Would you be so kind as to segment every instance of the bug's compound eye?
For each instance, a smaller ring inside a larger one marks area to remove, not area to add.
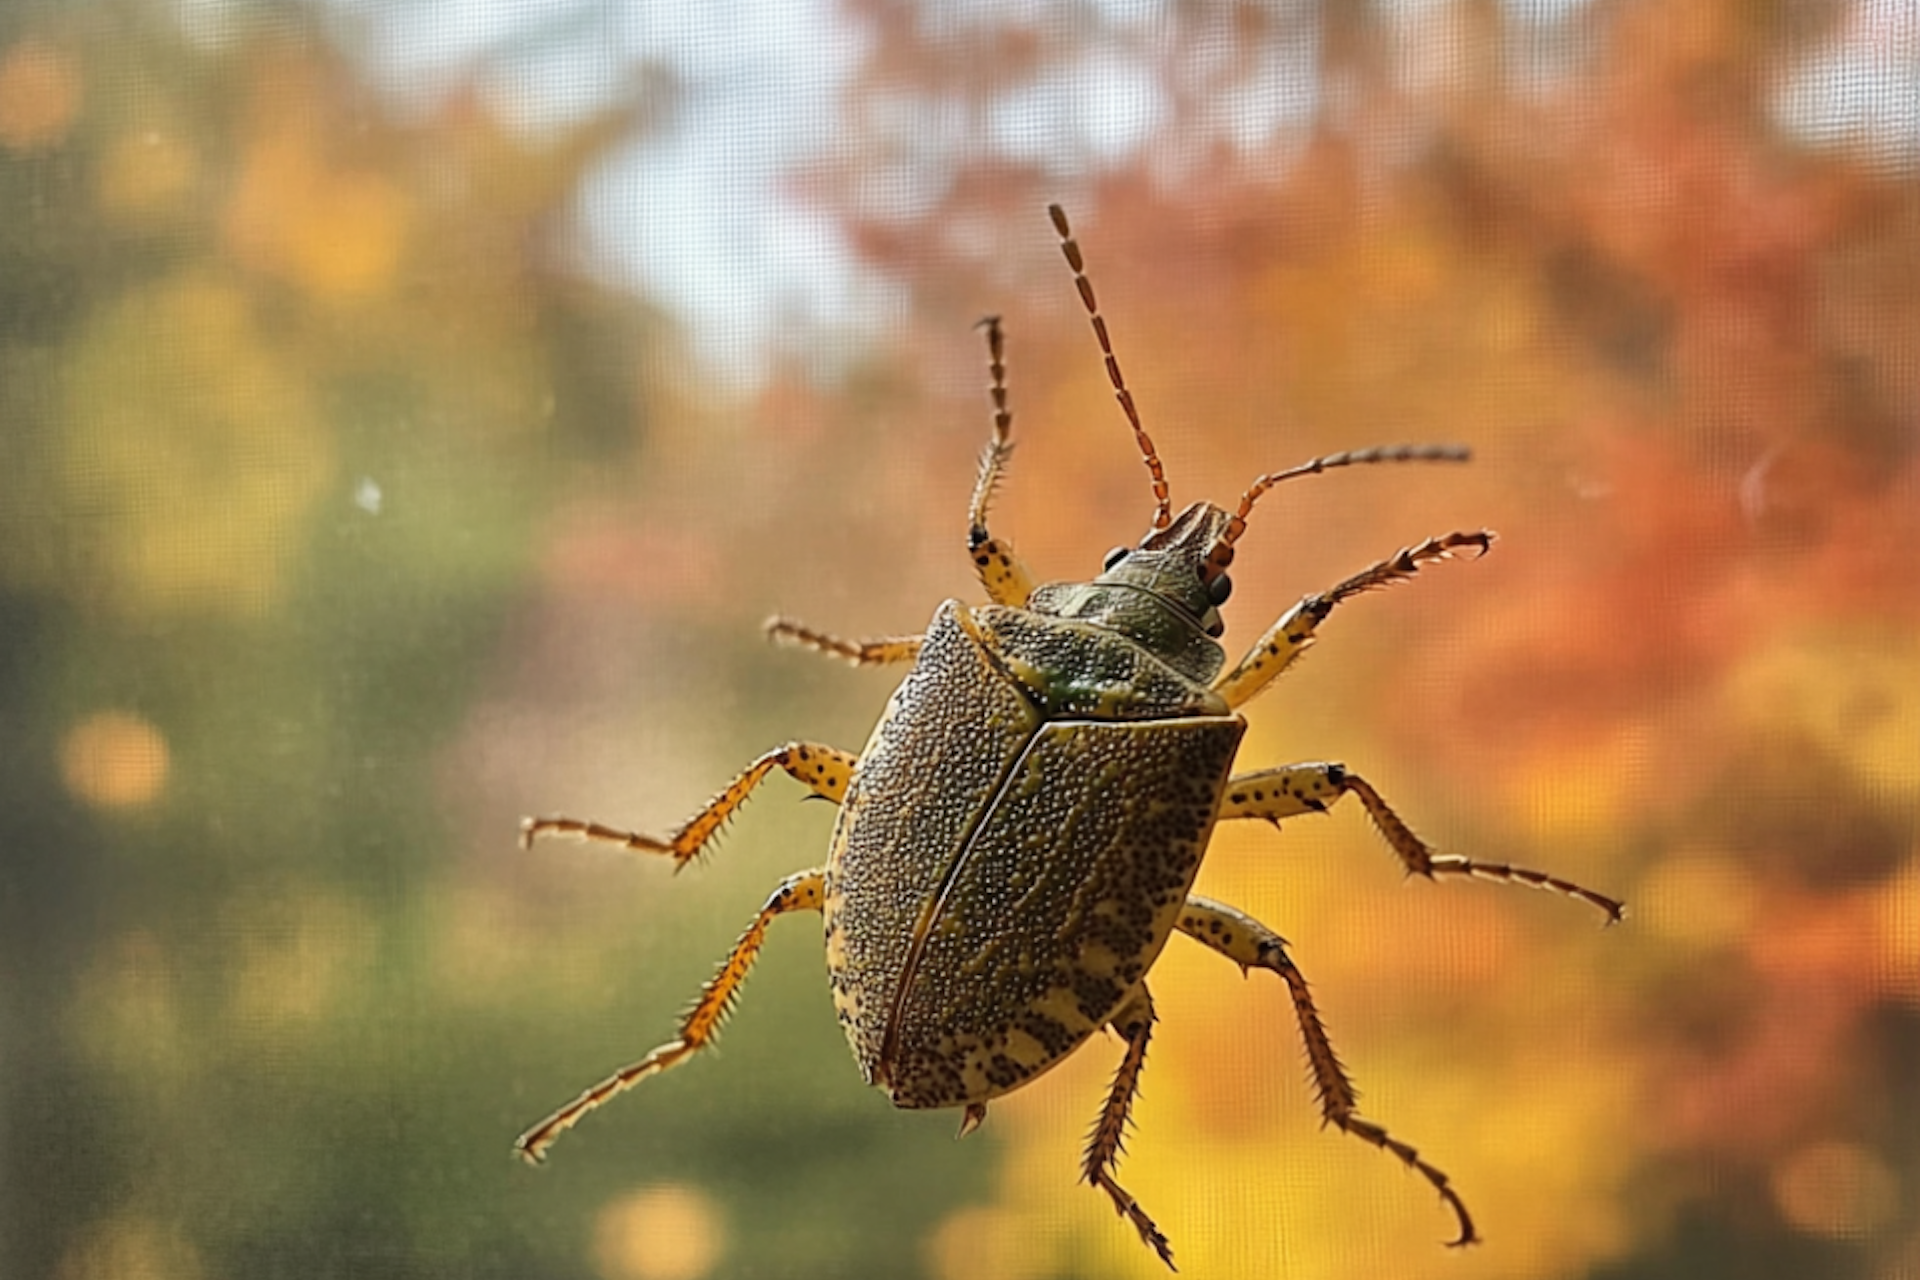
[[[1231,578],[1227,574],[1223,573],[1213,579],[1207,586],[1208,597],[1212,605],[1216,607],[1223,605],[1231,596],[1233,587]]]
[[[1219,639],[1225,634],[1225,622],[1216,616],[1213,621],[1208,624],[1205,629],[1208,636],[1214,639]]]
[[[1111,571],[1114,567],[1127,558],[1130,553],[1131,549],[1124,546],[1116,546],[1107,553],[1103,561],[1103,571]]]

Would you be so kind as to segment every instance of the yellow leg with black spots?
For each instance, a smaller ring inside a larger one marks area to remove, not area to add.
[[[1247,652],[1236,666],[1214,681],[1214,688],[1234,709],[1246,703],[1284,672],[1314,641],[1317,628],[1338,604],[1351,597],[1413,577],[1425,563],[1452,558],[1462,548],[1473,548],[1484,555],[1495,538],[1489,530],[1474,532],[1456,532],[1426,540],[1364,570],[1323,593],[1307,597],[1281,617]]]
[[[1125,1039],[1127,1047],[1103,1109],[1094,1126],[1083,1161],[1083,1179],[1107,1192],[1119,1213],[1130,1220],[1145,1242],[1170,1269],[1174,1269],[1170,1242],[1128,1192],[1111,1176],[1123,1150],[1132,1102],[1136,1096],[1155,1017],[1151,998],[1144,983],[1132,998],[1107,1023]]]
[[[918,656],[923,640],[922,636],[894,636],[860,640],[847,640],[811,628],[792,619],[777,616],[767,620],[764,627],[769,639],[779,644],[810,649],[821,654],[842,659],[855,666],[886,665],[912,661]]]
[[[992,436],[982,455],[969,509],[968,549],[989,598],[1000,605],[1024,606],[1033,591],[1032,576],[1007,542],[991,535],[987,523],[988,506],[1013,449],[1010,440],[1011,417],[1005,380],[1004,345],[999,317],[992,315],[979,323],[986,330],[989,353],[990,391],[994,410]]]
[[[1307,983],[1286,952],[1284,941],[1265,925],[1233,907],[1194,895],[1184,904],[1177,928],[1241,966],[1244,971],[1257,967],[1276,972],[1287,984],[1306,1047],[1315,1090],[1324,1121],[1396,1156],[1431,1184],[1457,1217],[1458,1236],[1449,1244],[1462,1247],[1479,1241],[1470,1214],[1445,1173],[1419,1156],[1417,1149],[1391,1136],[1384,1128],[1357,1115],[1357,1092],[1338,1058],[1311,997]]]
[[[1237,818],[1263,819],[1278,825],[1280,819],[1324,811],[1343,794],[1349,774],[1342,765],[1304,762],[1231,777],[1229,781],[1219,815],[1220,819]]]
[[[599,823],[560,816],[522,819],[521,846],[528,847],[542,835],[567,835],[591,841],[611,843],[633,850],[667,855],[674,859],[677,870],[695,858],[766,775],[778,766],[822,797],[837,803],[843,798],[857,762],[856,755],[817,743],[792,742],[759,757],[682,827],[664,839],[608,827]]]
[[[530,1163],[540,1163],[547,1147],[588,1113],[647,1078],[674,1067],[711,1042],[728,1016],[762,945],[768,926],[775,917],[797,910],[819,911],[822,906],[824,871],[816,868],[791,875],[776,889],[682,1021],[677,1037],[653,1050],[646,1057],[620,1069],[524,1133],[515,1143],[516,1152]]]
[[[1005,540],[990,536],[970,547],[970,553],[981,581],[990,599],[995,603],[1016,607],[1024,606],[1032,593],[1034,584],[1030,572]]]
[[[1231,777],[1218,818],[1223,819],[1253,818],[1277,823],[1284,818],[1325,811],[1340,797],[1350,793],[1360,801],[1374,825],[1410,873],[1433,879],[1446,875],[1478,878],[1557,892],[1587,903],[1604,913],[1611,924],[1624,916],[1624,903],[1564,879],[1527,868],[1435,853],[1387,804],[1371,785],[1339,763],[1300,763]]]

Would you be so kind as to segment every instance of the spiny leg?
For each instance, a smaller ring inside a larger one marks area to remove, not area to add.
[[[991,535],[987,524],[988,506],[1012,451],[1002,328],[998,316],[989,316],[980,322],[987,335],[993,420],[993,434],[983,453],[969,508],[968,548],[977,572],[990,598],[997,604],[1024,606],[1034,588],[1030,573],[1006,541]]]
[[[559,816],[522,819],[521,846],[529,848],[535,839],[547,834],[568,835],[588,840],[617,844],[633,850],[670,855],[678,870],[696,857],[772,768],[780,767],[822,797],[837,803],[843,798],[857,762],[857,756],[819,743],[792,742],[768,752],[753,762],[686,824],[664,839],[611,828],[598,823]]]
[[[517,1153],[530,1163],[541,1163],[545,1149],[589,1112],[648,1077],[670,1069],[710,1043],[726,1019],[762,945],[768,925],[778,916],[796,910],[821,910],[824,872],[817,868],[789,875],[775,890],[714,977],[705,984],[697,1001],[682,1019],[677,1038],[658,1047],[642,1059],[620,1069],[521,1135],[514,1145]]]
[[[1420,1156],[1416,1148],[1390,1135],[1383,1127],[1357,1115],[1357,1092],[1333,1048],[1303,976],[1286,953],[1284,941],[1268,927],[1235,908],[1194,895],[1184,904],[1177,928],[1241,966],[1243,971],[1256,967],[1276,972],[1286,983],[1296,1011],[1323,1120],[1395,1156],[1427,1180],[1457,1216],[1459,1235],[1450,1244],[1455,1247],[1476,1243],[1479,1239],[1468,1211],[1446,1174]]]
[[[1623,917],[1625,904],[1567,880],[1532,869],[1435,853],[1386,803],[1370,784],[1340,763],[1297,763],[1230,778],[1219,815],[1220,819],[1252,818],[1277,823],[1284,818],[1325,811],[1343,795],[1353,793],[1408,872],[1426,877],[1457,876],[1485,879],[1561,893],[1594,906],[1613,924]]]
[[[1214,681],[1214,687],[1233,709],[1243,705],[1285,671],[1314,640],[1317,628],[1339,603],[1356,595],[1411,578],[1427,563],[1450,558],[1460,549],[1471,547],[1484,555],[1494,540],[1494,533],[1483,530],[1474,532],[1453,532],[1402,550],[1324,592],[1306,597],[1279,619],[1248,651],[1236,666]]]
[[[923,636],[893,636],[859,640],[847,640],[809,627],[792,619],[777,616],[767,620],[764,627],[769,639],[778,644],[809,649],[827,656],[840,658],[855,666],[885,665],[912,661],[918,656],[923,640]]]
[[[1130,424],[1150,475],[1156,508],[1152,529],[1167,529],[1172,521],[1170,494],[1163,467],[1152,441],[1143,426],[1114,354],[1105,321],[1100,312],[1093,288],[1084,270],[1083,258],[1063,209],[1056,204],[1048,206],[1050,218],[1061,240],[1061,250],[1074,274],[1076,287],[1092,325],[1116,399]]]
[[[1131,1221],[1145,1243],[1154,1250],[1169,1269],[1175,1269],[1168,1240],[1129,1193],[1114,1180],[1112,1173],[1123,1150],[1131,1112],[1155,1019],[1151,998],[1144,984],[1108,1022],[1127,1042],[1126,1052],[1112,1082],[1109,1094],[1091,1134],[1083,1162],[1083,1179],[1107,1192],[1120,1213]]]

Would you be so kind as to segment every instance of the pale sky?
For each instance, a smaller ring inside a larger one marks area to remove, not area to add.
[[[664,66],[679,88],[669,126],[615,154],[582,192],[582,239],[588,264],[605,279],[637,287],[678,313],[698,354],[720,374],[751,383],[780,334],[834,335],[855,340],[894,324],[906,305],[899,290],[856,261],[832,222],[793,200],[783,184],[804,162],[830,156],[845,132],[836,126],[843,92],[863,55],[863,37],[829,0],[315,0],[324,17],[399,104],[423,106],[472,78],[506,117],[534,130],[564,122],[635,92],[635,66]],[[1174,0],[1098,0],[1108,38],[1050,79],[1012,89],[982,140],[925,133],[910,140],[918,148],[990,145],[1061,170],[1120,160],[1151,136],[1162,115],[1150,66],[1128,48],[1148,47]],[[1857,0],[1853,20],[1797,74],[1783,78],[1778,107],[1783,125],[1814,142],[1864,147],[1885,163],[1911,167],[1920,155],[1920,7],[1911,0]],[[1303,118],[1317,100],[1310,47],[1238,101],[1223,105],[1222,136]],[[1585,0],[1506,0],[1546,49],[1558,24],[1576,17]],[[930,20],[961,26],[1020,4],[1020,0],[947,0]],[[184,26],[214,32],[234,0],[176,0]],[[894,174],[882,187],[885,199],[908,206],[917,198],[912,174]],[[1415,29],[1445,0],[1399,0],[1406,22]]]

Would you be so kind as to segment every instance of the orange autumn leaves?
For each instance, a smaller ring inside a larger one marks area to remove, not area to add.
[[[1243,639],[1298,593],[1426,533],[1483,520],[1504,536],[1488,560],[1346,608],[1306,667],[1250,710],[1249,759],[1327,752],[1363,769],[1422,831],[1452,851],[1547,866],[1629,898],[1628,925],[1597,935],[1576,911],[1479,886],[1396,886],[1356,815],[1218,836],[1202,888],[1252,909],[1294,941],[1371,1113],[1453,1175],[1495,1243],[1465,1262],[1431,1249],[1440,1224],[1375,1154],[1314,1130],[1283,994],[1171,946],[1154,985],[1164,1021],[1146,1075],[1139,1134],[1122,1175],[1199,1273],[1568,1275],[1637,1255],[1656,1268],[1676,1217],[1704,1215],[1756,1238],[1858,1239],[1869,1258],[1911,1257],[1920,1237],[1898,1211],[1920,1165],[1879,1127],[1910,1095],[1884,1038],[1920,1007],[1914,816],[1920,797],[1920,592],[1911,553],[1919,538],[1920,201],[1909,168],[1787,137],[1770,96],[1821,33],[1717,5],[1592,7],[1559,38],[1580,55],[1531,85],[1491,58],[1425,83],[1407,74],[1390,17],[1344,23],[1322,46],[1320,71],[1349,94],[1297,137],[1176,181],[1154,157],[1199,155],[1205,105],[1179,97],[1147,156],[1083,183],[1080,194],[989,145],[953,160],[935,209],[910,220],[850,217],[868,251],[920,283],[933,327],[981,275],[1018,297],[977,302],[1007,312],[1019,453],[1006,491],[1004,531],[1022,545],[1067,545],[1143,502],[1089,339],[1030,229],[1049,198],[1069,204],[1127,376],[1184,500],[1316,451],[1402,438],[1466,439],[1478,454],[1468,471],[1320,480],[1272,499],[1249,536],[1228,627]],[[1088,1062],[1011,1103],[1015,1149],[998,1203],[965,1215],[969,1229],[1037,1242],[1027,1270],[1155,1271],[1091,1195],[1058,1186],[1110,1063]],[[870,5],[882,44],[865,90],[900,111],[900,66],[935,65],[924,104],[989,111],[1031,68],[968,77],[966,45]],[[1462,5],[1432,11],[1496,49],[1523,24]],[[947,231],[985,220],[1014,234],[978,256]],[[1175,51],[1209,20],[1201,6],[1163,42]],[[1180,84],[1181,64],[1146,53],[1164,88]]]

